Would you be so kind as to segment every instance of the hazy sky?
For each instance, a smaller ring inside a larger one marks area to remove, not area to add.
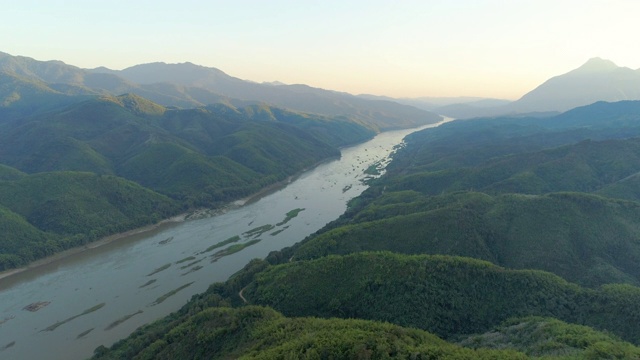
[[[0,51],[42,60],[59,60],[84,68],[103,66],[120,69],[137,64],[159,61],[173,63],[189,61],[201,65],[219,68],[230,75],[257,82],[278,80],[287,83],[300,83],[358,94],[366,93],[399,97],[440,96],[473,96],[518,98],[547,79],[578,67],[592,57],[606,58],[621,66],[640,68],[640,47],[638,21],[640,14],[640,0],[476,0],[368,1],[330,0],[315,1],[243,0],[215,1],[182,0],[178,1],[152,0],[39,0],[1,0]]]

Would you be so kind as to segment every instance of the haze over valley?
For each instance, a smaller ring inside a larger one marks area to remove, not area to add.
[[[355,358],[470,359],[640,359],[640,120],[640,53],[633,45],[639,5],[633,1],[499,2],[292,2],[225,4],[186,0],[180,7],[170,2],[50,5],[22,3],[7,8],[4,32],[14,34],[0,51],[0,358],[100,359]]]

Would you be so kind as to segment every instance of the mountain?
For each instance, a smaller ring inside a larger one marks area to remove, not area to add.
[[[598,103],[573,110],[549,119],[520,118],[482,119],[452,122],[406,137],[406,148],[397,152],[385,175],[358,199],[353,201],[348,212],[323,233],[309,238],[284,253],[283,258],[308,259],[333,254],[386,250],[408,254],[424,253],[469,256],[512,268],[531,268],[549,271],[585,286],[595,286],[613,282],[640,285],[640,275],[633,265],[640,260],[640,250],[634,241],[638,215],[640,159],[640,100],[614,103]]]
[[[0,135],[0,162],[28,173],[52,171],[89,171],[101,174],[114,174],[136,182],[170,196],[197,203],[212,205],[248,194],[327,158],[340,155],[338,149],[307,132],[304,127],[324,127],[324,139],[340,145],[361,141],[372,136],[372,132],[352,124],[347,124],[353,131],[342,133],[346,122],[338,119],[306,117],[307,124],[289,124],[294,120],[272,121],[254,120],[233,107],[223,106],[186,110],[169,109],[134,95],[124,95],[117,97],[102,97],[74,104],[62,110],[6,123]]]
[[[535,316],[553,317],[566,322],[581,324],[605,331],[610,331],[628,341],[636,343],[640,340],[640,326],[633,320],[638,319],[640,288],[627,285],[613,284],[594,289],[580,287],[549,273],[532,270],[515,270],[502,268],[487,262],[468,258],[437,255],[403,255],[384,252],[362,252],[343,256],[332,255],[309,261],[294,261],[267,268],[256,275],[242,293],[248,304],[272,307],[287,316],[308,316],[352,318],[391,322],[397,325],[423,329],[446,339],[487,331],[512,317]]]
[[[197,358],[263,358],[311,357],[318,352],[341,358],[357,358],[356,354],[402,357],[407,351],[416,357],[466,359],[522,359],[543,357],[547,359],[604,358],[615,353],[620,359],[633,358],[640,352],[637,347],[619,338],[618,333],[637,342],[638,327],[636,322],[627,320],[637,318],[638,289],[624,285],[611,285],[595,290],[581,288],[545,272],[508,270],[474,259],[438,256],[411,256],[386,253],[360,253],[347,256],[332,256],[305,262],[296,261],[271,267],[261,260],[255,260],[225,284],[214,284],[205,293],[195,296],[180,311],[139,329],[129,337],[113,345],[111,349],[100,347],[95,351],[95,359],[145,358],[173,358],[188,355]],[[455,345],[436,338],[434,334],[459,344]],[[478,349],[481,344],[498,350]],[[270,309],[258,304],[269,304],[279,312]]]
[[[0,241],[0,269],[22,266],[31,261],[74,246],[82,245],[99,237],[155,222],[193,207],[214,207],[250,194],[341,153],[337,147],[364,141],[375,135],[374,131],[344,118],[306,114],[263,105],[238,108],[222,104],[186,110],[165,107],[133,94],[94,97],[62,107],[63,101],[52,102],[57,106],[46,112],[0,122],[0,229],[5,235]],[[34,80],[21,89],[42,90],[37,99],[51,93],[55,100],[67,98]]]
[[[0,230],[3,236],[0,242],[0,270],[23,266],[32,261],[73,247],[83,245],[107,235],[154,223],[178,213],[183,207],[177,202],[132,182],[113,176],[106,176],[83,172],[49,172],[22,176],[18,178],[0,180]]]
[[[304,85],[285,85],[259,84],[230,76],[218,69],[196,65],[191,63],[174,64],[156,63],[138,65],[119,71],[108,69],[104,67],[88,70],[69,65],[59,61],[39,61],[26,57],[0,53],[0,71],[32,81],[41,83],[60,93],[67,95],[117,95],[129,93],[144,97],[165,106],[174,106],[187,108],[203,106],[215,103],[232,104],[236,106],[246,105],[247,101],[257,103],[267,103],[297,111],[333,116],[342,116],[352,121],[363,125],[375,131],[412,127],[439,121],[440,117],[432,113],[410,106],[402,105],[392,101],[378,101],[366,100],[349,94],[315,88]]]
[[[112,351],[102,347],[96,350],[96,359],[152,358],[157,359],[229,359],[233,358],[252,359],[323,358],[331,359],[398,358],[442,356],[458,359],[473,359],[524,358],[523,354],[510,350],[467,349],[446,342],[427,332],[378,322],[359,320],[303,318],[288,318],[271,309],[255,305],[236,309],[226,308],[213,308],[197,313],[180,324],[181,334],[173,337],[173,341],[166,341],[164,335],[154,346],[145,346],[144,341],[133,344],[128,342],[122,343]],[[638,349],[626,343],[629,353]]]
[[[80,68],[66,64],[61,61],[39,61],[28,57],[18,56],[14,56],[4,53],[0,53],[0,71],[11,73],[24,78],[31,79],[55,86],[65,85],[75,87],[77,91],[81,91],[86,94],[107,93],[121,93],[126,92],[135,86],[112,74],[98,73],[90,73]]]
[[[202,89],[187,88],[173,84],[158,84],[143,86],[130,82],[117,75],[117,72],[101,67],[99,71],[89,71],[58,61],[39,61],[28,57],[14,56],[0,52],[0,79],[11,78],[17,78],[24,82],[35,83],[40,87],[44,87],[60,96],[64,95],[67,104],[86,100],[87,96],[106,95],[119,95],[125,93],[133,93],[151,100],[168,106],[189,107],[195,107],[221,101],[224,97]],[[16,113],[13,117],[26,116],[37,113],[41,103],[47,103],[46,98],[32,96],[21,99],[26,103],[25,107],[31,106],[36,109]],[[11,104],[4,102],[0,108],[6,107],[11,108]],[[17,88],[6,86],[6,91],[13,91]]]
[[[19,118],[52,110],[61,108],[70,104],[87,99],[81,90],[76,94],[72,95],[69,93],[74,91],[73,87],[69,86],[67,91],[61,91],[54,88],[48,84],[34,78],[26,77],[2,70],[0,70],[0,123],[7,120]]]
[[[471,102],[457,103],[436,107],[430,110],[436,113],[454,118],[463,119],[467,118],[493,116],[504,114],[504,108],[508,106],[511,102],[506,100],[488,99]],[[547,112],[542,112],[536,116],[548,116]],[[553,116],[557,112],[551,112]],[[529,116],[533,114],[525,114]]]
[[[127,341],[119,343],[111,350],[98,348],[95,359],[149,358],[159,359],[172,358],[202,358],[215,359],[238,358],[278,359],[296,356],[310,358],[324,355],[328,358],[341,359],[424,358],[467,359],[525,359],[545,356],[545,359],[596,358],[606,352],[615,352],[622,358],[634,358],[640,356],[640,349],[615,337],[584,326],[572,325],[551,318],[533,317],[513,319],[486,333],[468,337],[456,344],[449,343],[428,332],[375,321],[347,319],[288,318],[268,307],[248,306],[241,308],[212,308],[198,312],[180,322],[180,333],[169,335],[156,330],[157,342],[148,345],[149,339],[140,337],[137,342]],[[553,339],[553,346],[549,346],[549,339]],[[197,341],[205,338],[210,341]]]
[[[408,98],[393,98],[385,96],[379,96],[366,94],[362,94],[358,97],[371,100],[379,100],[394,101],[403,104],[412,106],[438,114],[456,118],[465,118],[474,116],[478,116],[482,113],[491,114],[494,108],[503,106],[512,102],[508,100],[476,97],[430,97]]]
[[[458,118],[492,117],[499,116],[522,116],[549,117],[576,107],[588,105],[599,101],[614,102],[629,100],[640,100],[640,69],[636,70],[618,66],[611,61],[599,58],[592,58],[580,67],[569,72],[549,79],[514,102],[502,102],[495,101],[483,102],[459,101],[438,106],[429,105],[426,109],[442,115]]]
[[[486,260],[498,265],[516,269],[538,269],[551,272],[573,282],[592,287],[614,282],[640,285],[640,273],[636,265],[640,258],[640,249],[635,240],[640,234],[636,228],[640,210],[638,203],[614,200],[576,193],[552,193],[540,196],[513,194],[494,196],[470,192],[463,192],[429,197],[413,191],[391,191],[389,186],[385,194],[353,216],[349,223],[314,237],[298,246],[290,257],[296,260],[319,258],[331,254],[347,254],[363,251],[389,251],[408,254],[440,254],[466,256]]]
[[[438,116],[420,109],[386,100],[367,100],[349,94],[315,88],[304,85],[282,85],[260,84],[232,77],[217,69],[188,63],[177,64],[151,63],[138,65],[119,71],[106,70],[102,68],[90,70],[91,73],[105,72],[118,75],[132,82],[137,83],[146,88],[154,84],[169,83],[188,88],[199,88],[232,99],[264,102],[296,111],[334,116],[344,116],[377,131],[414,126],[435,122],[439,120]]]
[[[579,68],[562,75],[551,78],[510,105],[507,110],[518,112],[549,111],[565,111],[575,107],[586,105],[599,101],[605,101],[612,102],[624,100],[640,100],[640,70],[634,70],[624,67],[619,67],[611,61],[598,58],[592,58]]]
[[[213,284],[205,293],[193,297],[180,311],[141,329],[110,349],[98,348],[97,358],[173,356],[199,352],[201,357],[228,356],[258,356],[257,350],[284,358],[304,356],[298,338],[306,339],[306,333],[289,332],[286,323],[292,318],[324,339],[325,330],[318,327],[320,322],[337,330],[327,347],[352,355],[354,329],[337,319],[365,319],[371,330],[384,323],[427,331],[449,341],[439,346],[436,358],[449,356],[450,345],[464,346],[450,358],[541,358],[549,359],[636,358],[640,339],[640,287],[638,235],[640,202],[623,194],[639,193],[640,119],[636,101],[614,103],[598,103],[545,119],[526,117],[492,118],[452,122],[407,136],[405,146],[397,151],[386,173],[350,203],[345,214],[295,246],[271,253],[265,260],[256,259],[224,283]],[[262,307],[270,307],[285,317],[277,331],[246,333],[244,326],[262,322],[269,310]],[[370,354],[386,346],[386,333],[368,334]],[[404,354],[403,330],[395,329],[398,342],[394,354]],[[485,347],[509,353],[465,353]],[[309,339],[305,349],[326,349]],[[253,312],[242,320],[233,321],[242,311]],[[425,354],[414,348],[415,359]],[[212,339],[197,344],[192,339]]]

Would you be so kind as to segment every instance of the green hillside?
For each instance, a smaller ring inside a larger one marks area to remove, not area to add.
[[[251,119],[266,121],[276,121],[293,125],[301,128],[323,141],[334,146],[343,146],[367,140],[375,135],[374,131],[361,125],[355,120],[340,116],[334,117],[301,113],[270,106],[264,105],[252,105],[241,108],[240,111]]]
[[[158,221],[179,211],[197,207],[216,207],[233,200],[247,196],[329,158],[340,156],[336,146],[359,142],[373,135],[372,130],[343,119],[299,113],[263,106],[264,110],[278,115],[272,119],[263,119],[252,112],[221,104],[204,108],[183,110],[167,108],[135,95],[128,94],[115,97],[107,96],[96,97],[63,108],[16,119],[8,119],[0,124],[0,204],[27,223],[14,224],[13,214],[8,219],[14,228],[29,225],[15,239],[11,233],[0,242],[3,255],[18,256],[4,262],[3,268],[20,265],[49,254],[94,240],[102,236]],[[33,82],[46,94],[58,94],[42,84]]]
[[[611,114],[603,110],[603,103],[594,105],[600,117],[583,118],[580,124],[571,113],[545,120],[483,119],[451,123],[408,136],[406,146],[396,154],[386,174],[361,196],[353,200],[347,213],[320,233],[283,252],[280,257],[301,259],[371,250],[384,250],[412,254],[428,253],[467,256],[486,260],[508,268],[546,270],[588,287],[609,283],[640,284],[636,263],[640,262],[638,202],[640,191],[637,174],[640,170],[638,138],[632,138],[638,102],[626,102],[622,104],[610,104]],[[597,135],[601,140],[583,140],[591,128],[606,129]],[[621,201],[593,196],[586,193],[626,200]],[[620,110],[630,108],[630,114]],[[576,109],[583,115],[586,109]],[[628,130],[625,138],[619,136]]]
[[[57,112],[9,123],[0,135],[0,162],[28,173],[55,171],[89,171],[101,174],[114,174],[131,180],[193,206],[213,206],[254,192],[325,159],[340,155],[336,148],[305,130],[315,122],[323,123],[329,120],[310,117],[304,125],[251,120],[234,108],[218,106],[207,109],[171,110],[134,95],[124,95],[117,97],[103,97],[81,103]],[[357,142],[370,135],[369,131],[360,126],[361,132],[337,135],[330,139],[342,138],[342,144]],[[342,127],[328,127],[328,132],[339,134]]]
[[[364,252],[343,256],[329,256],[309,261],[297,261],[268,268],[257,276],[242,293],[249,303],[270,306],[288,316],[309,316],[355,318],[389,322],[399,325],[423,329],[445,338],[488,331],[509,318],[535,315],[553,317],[567,322],[582,324],[613,333],[635,344],[640,343],[640,288],[624,285],[609,285],[595,290],[579,287],[549,273],[531,270],[510,270],[475,259],[434,255],[402,255],[390,253],[371,253]]]
[[[540,151],[520,153],[494,157],[473,166],[452,166],[446,169],[429,169],[433,164],[426,164],[405,169],[405,173],[389,181],[390,189],[397,190],[409,189],[430,194],[471,189],[491,193],[515,193],[538,194],[557,191],[570,191],[595,192],[606,186],[626,178],[640,171],[640,141],[637,137],[633,139],[596,141],[585,140],[578,143]],[[420,150],[426,152],[428,148]]]
[[[621,341],[610,334],[596,331],[589,327],[565,323],[554,318],[531,317],[510,319],[499,326],[485,333],[471,336],[456,343],[463,346],[476,349],[488,348],[497,349],[510,349],[520,351],[531,357],[559,358],[588,359],[631,359],[640,358],[640,349],[628,343]]]
[[[13,72],[0,70],[0,127],[3,122],[52,110],[61,108],[70,104],[84,100],[83,93],[76,96],[71,96],[63,92],[58,91],[52,88],[47,84],[32,78],[21,76]]]
[[[224,284],[215,284],[205,293],[195,296],[180,311],[139,329],[110,348],[98,347],[94,359],[235,358],[349,358],[508,359],[542,358],[547,359],[631,359],[638,356],[640,349],[610,333],[625,332],[637,334],[638,287],[610,286],[597,291],[581,288],[544,272],[506,270],[481,261],[457,257],[396,255],[388,253],[362,253],[344,257],[332,257],[271,267],[258,259]],[[594,314],[600,314],[588,322],[604,332],[546,317],[518,317],[501,320],[514,314],[532,314],[536,313],[552,314],[579,322]],[[240,307],[239,290],[249,302],[269,302],[283,313],[313,313],[312,317],[285,317],[271,309],[249,305]],[[416,328],[429,328],[449,336],[449,343]],[[347,317],[380,319],[390,317],[391,321],[340,319]],[[407,323],[409,327],[399,327],[398,322]]]
[[[60,237],[50,233],[45,233],[29,223],[21,216],[4,207],[0,206],[0,231],[3,235],[0,245],[0,271],[25,265],[28,261],[45,256],[55,251]]]
[[[281,359],[285,358],[308,359],[381,359],[385,358],[446,359],[526,359],[524,355],[511,350],[473,350],[450,344],[424,331],[396,326],[391,324],[360,320],[301,318],[287,318],[269,308],[248,306],[239,309],[225,308],[210,308],[195,314],[179,324],[169,333],[148,344],[132,344],[125,342],[117,344],[112,351],[102,348],[96,351],[95,359],[186,359]],[[627,343],[629,353],[638,350]]]
[[[455,122],[408,136],[405,147],[397,152],[386,174],[350,203],[346,214],[293,247],[274,252],[264,260],[254,260],[224,283],[212,285],[207,292],[196,296],[178,312],[141,329],[111,349],[101,348],[96,352],[108,358],[127,358],[139,353],[150,358],[194,355],[198,358],[256,356],[255,350],[279,358],[301,358],[301,349],[324,349],[311,339],[299,345],[305,334],[288,332],[286,324],[268,332],[256,331],[248,334],[211,327],[203,318],[219,317],[223,312],[228,320],[238,311],[256,311],[253,305],[268,306],[284,314],[286,321],[300,321],[322,340],[325,333],[315,324],[352,324],[331,335],[330,348],[343,349],[340,353],[309,353],[309,357],[333,354],[338,358],[352,358],[354,323],[421,329],[446,339],[449,343],[427,342],[439,349],[425,358],[483,358],[600,359],[633,359],[639,357],[640,331],[639,245],[638,160],[637,102],[618,104],[595,104],[592,112],[585,108],[547,119],[481,119]],[[369,349],[386,348],[387,335],[369,333]],[[260,107],[254,111],[265,121],[273,121],[275,112]],[[362,358],[383,358],[390,353],[367,352]],[[417,349],[406,357],[421,358],[423,353]],[[404,344],[392,353],[403,358]],[[213,339],[198,344],[192,339]],[[276,333],[282,342],[272,342]],[[267,342],[274,347],[258,347]],[[481,353],[466,353],[476,348]]]
[[[132,182],[116,177],[83,172],[53,172],[29,175],[16,180],[8,180],[0,181],[0,203],[4,210],[0,214],[3,230],[3,237],[0,243],[0,258],[5,259],[0,265],[1,270],[25,264],[36,259],[76,246],[82,245],[106,235],[154,223],[178,213],[182,208],[175,201]]]
[[[555,193],[535,196],[515,194],[492,196],[480,193],[463,192],[431,197],[409,192],[387,192],[357,213],[349,224],[323,233],[299,245],[291,254],[295,259],[316,258],[330,254],[345,254],[362,251],[383,250],[409,254],[441,254],[465,256],[486,260],[505,267],[520,269],[538,269],[552,272],[568,280],[587,286],[595,286],[608,283],[623,283],[640,284],[640,244],[637,240],[640,236],[640,204],[578,193]]]
[[[32,82],[43,84],[61,95],[73,97],[77,95],[109,95],[114,96],[125,93],[135,94],[165,106],[188,108],[207,106],[211,104],[267,103],[275,106],[305,113],[320,114],[331,117],[345,117],[349,123],[364,127],[371,131],[381,131],[402,128],[410,128],[440,121],[441,117],[433,113],[392,101],[369,100],[349,94],[302,85],[275,86],[242,80],[228,75],[220,70],[188,63],[176,64],[154,63],[137,65],[120,71],[112,70],[102,67],[90,70],[83,69],[57,61],[39,61],[31,58],[0,53],[0,72],[6,72]],[[17,115],[29,115],[36,112],[17,112]],[[0,100],[3,93],[0,89]],[[47,99],[39,98],[34,101]]]

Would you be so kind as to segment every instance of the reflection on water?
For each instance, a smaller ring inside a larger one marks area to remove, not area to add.
[[[193,295],[204,291],[211,283],[225,280],[240,269],[252,258],[264,258],[270,252],[294,244],[336,218],[345,211],[347,201],[361,193],[366,187],[362,181],[372,173],[371,165],[378,163],[383,167],[389,155],[404,136],[415,130],[405,130],[384,133],[365,143],[342,150],[341,159],[329,162],[303,174],[285,187],[258,200],[213,216],[177,223],[168,223],[151,231],[121,239],[0,280],[0,359],[68,359],[89,357],[98,345],[109,345],[133,332],[137,327],[166,315],[182,306]]]

